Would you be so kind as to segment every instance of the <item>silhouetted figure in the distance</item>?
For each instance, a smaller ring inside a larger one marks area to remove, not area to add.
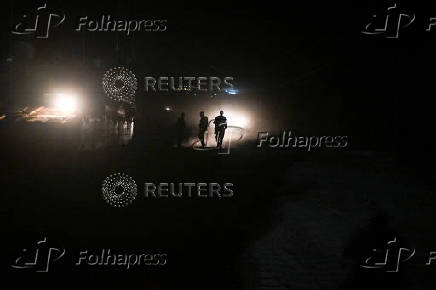
[[[177,146],[180,148],[185,134],[186,125],[185,122],[185,114],[183,113],[182,112],[180,116],[177,120],[176,126],[177,142]]]
[[[207,130],[208,126],[208,117],[204,116],[204,112],[202,111],[201,110],[200,115],[199,129],[199,133],[198,137],[200,140],[201,144],[204,149],[205,146],[204,135]]]
[[[227,127],[227,120],[225,116],[224,118],[224,113],[221,109],[220,114],[220,116],[215,117],[214,121],[215,127],[215,138],[217,143],[217,147],[220,148],[222,148],[222,143],[225,133],[225,131]]]

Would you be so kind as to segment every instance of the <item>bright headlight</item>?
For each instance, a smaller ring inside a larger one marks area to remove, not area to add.
[[[63,93],[59,93],[55,95],[54,105],[56,109],[65,113],[72,113],[76,112],[77,108],[77,99],[75,95]]]

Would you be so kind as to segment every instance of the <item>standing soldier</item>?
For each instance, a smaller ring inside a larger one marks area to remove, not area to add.
[[[207,130],[208,126],[208,117],[204,116],[204,112],[202,110],[200,113],[199,131],[198,139],[199,138],[200,139],[202,147],[203,149],[205,146],[204,138],[204,134]]]
[[[222,143],[225,133],[225,131],[227,127],[227,121],[226,117],[223,116],[224,113],[221,109],[220,114],[220,116],[215,117],[214,121],[215,127],[215,138],[217,143],[217,147],[220,148],[222,148]]]

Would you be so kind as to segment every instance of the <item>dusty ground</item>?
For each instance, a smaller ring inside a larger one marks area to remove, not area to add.
[[[246,267],[247,282],[246,289],[357,289],[379,285],[396,286],[400,289],[430,289],[431,269],[424,266],[429,250],[436,248],[436,236],[433,229],[435,195],[433,187],[435,179],[427,179],[425,169],[397,163],[390,155],[367,152],[353,153],[314,154],[310,157],[288,169],[284,177],[287,182],[279,189],[280,195],[276,200],[275,216],[277,223],[270,232],[252,243],[243,257],[243,263]],[[402,238],[403,246],[408,245],[417,250],[415,259],[400,269],[401,273],[387,273],[377,270],[359,268],[373,247],[383,247],[388,240],[395,237]]]

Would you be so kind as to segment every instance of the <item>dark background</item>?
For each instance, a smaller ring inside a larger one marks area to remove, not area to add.
[[[376,286],[404,289],[432,289],[431,278],[436,266],[423,267],[427,251],[436,250],[436,238],[431,228],[435,212],[434,197],[433,107],[436,31],[425,32],[429,17],[436,17],[436,8],[424,4],[396,3],[406,13],[415,13],[417,18],[411,26],[401,30],[398,40],[360,33],[374,13],[382,15],[391,2],[332,3],[270,2],[264,4],[212,2],[192,3],[162,3],[143,1],[71,2],[49,1],[48,6],[67,14],[66,22],[51,31],[49,39],[12,35],[10,30],[25,11],[33,11],[37,4],[30,1],[6,1],[2,9],[0,84],[0,113],[11,113],[24,106],[42,104],[44,90],[52,84],[63,83],[86,90],[90,113],[100,115],[104,97],[100,78],[106,70],[118,64],[130,68],[139,78],[135,135],[131,144],[84,152],[75,149],[76,125],[15,122],[0,120],[1,148],[2,260],[8,280],[20,289],[26,284],[37,289],[80,288],[201,289],[355,289]],[[188,126],[194,129],[201,106],[214,102],[206,98],[144,92],[141,84],[145,75],[201,75],[234,76],[236,85],[243,93],[225,101],[248,107],[255,116],[251,132],[256,136],[258,131],[295,130],[303,135],[348,135],[349,146],[342,150],[320,150],[308,153],[303,150],[257,150],[253,139],[234,149],[230,155],[198,154],[189,148],[172,149],[170,125],[182,111],[187,113]],[[108,174],[119,171],[129,173],[141,186],[143,182],[233,182],[237,189],[234,200],[147,200],[141,197],[127,208],[115,209],[105,204],[99,194],[101,182]],[[73,267],[78,250],[110,248],[122,252],[162,251],[168,253],[168,265],[160,268],[132,269]],[[22,249],[44,236],[73,253],[48,274],[10,269],[10,265]],[[417,260],[397,274],[358,268],[373,247],[383,248],[394,235],[400,237],[406,246],[418,248]],[[120,19],[168,19],[166,32],[135,32],[129,36],[122,32],[73,32],[80,15],[98,19],[103,13]],[[263,254],[257,243],[272,236],[278,252]],[[168,103],[176,109],[168,115],[161,109]],[[262,266],[265,259],[272,265],[266,271]]]

